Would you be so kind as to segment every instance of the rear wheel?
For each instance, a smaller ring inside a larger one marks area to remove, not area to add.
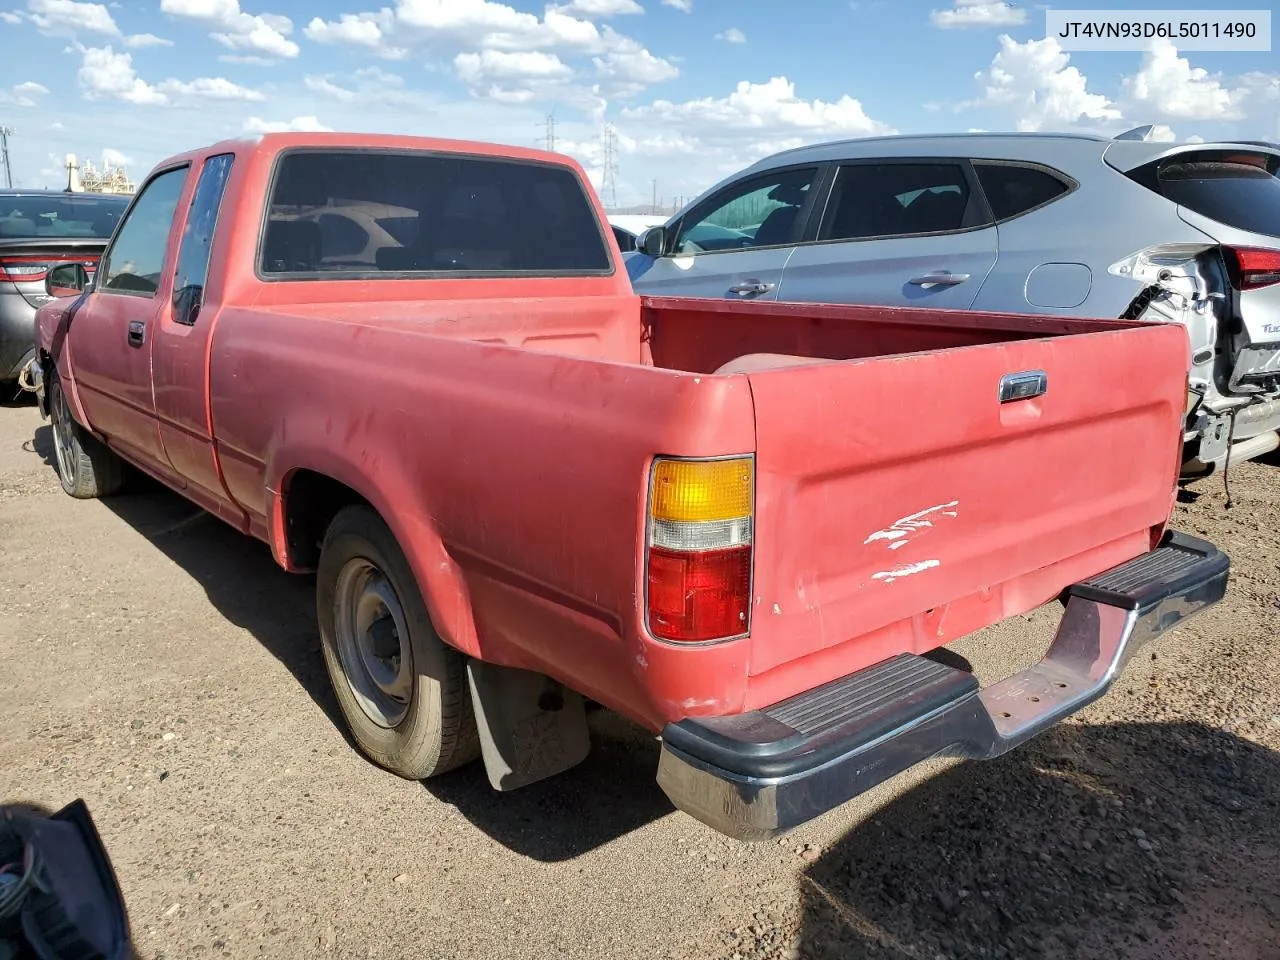
[[[56,464],[62,487],[67,494],[78,499],[89,499],[109,496],[119,491],[123,485],[125,476],[125,464],[119,457],[75,421],[70,412],[69,405],[58,375],[54,371],[49,377],[48,398]]]
[[[441,641],[433,626],[410,566],[389,528],[371,508],[361,505],[343,508],[330,525],[323,544],[317,574],[317,610],[325,662],[345,721],[361,750],[374,762],[404,778],[419,780],[441,774],[479,757],[479,745],[463,657]]]

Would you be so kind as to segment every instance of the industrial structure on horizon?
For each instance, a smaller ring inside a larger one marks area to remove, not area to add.
[[[80,164],[74,154],[66,154],[66,165],[68,173],[66,191],[71,192],[80,192],[130,194],[135,193],[136,187],[121,166],[104,165],[103,171],[99,171],[88,158]]]

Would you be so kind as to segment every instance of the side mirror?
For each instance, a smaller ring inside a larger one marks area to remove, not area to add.
[[[637,246],[645,255],[657,258],[663,256],[665,251],[666,237],[665,227],[656,226],[649,229],[641,236]]]
[[[60,298],[77,296],[89,287],[89,280],[87,270],[80,262],[58,264],[48,271],[45,285],[46,291],[51,297]]]

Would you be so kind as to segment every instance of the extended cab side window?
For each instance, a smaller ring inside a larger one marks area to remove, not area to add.
[[[234,158],[233,154],[222,154],[208,158],[204,164],[192,198],[180,246],[173,290],[174,320],[192,325],[202,304],[212,248],[213,238],[218,219],[222,197],[230,174]]]
[[[1073,188],[1061,178],[1042,168],[1024,164],[975,161],[974,168],[995,220],[1003,221],[1038,208],[1069,192]]]
[[[113,243],[104,258],[99,289],[106,292],[154,298],[160,283],[167,243],[188,169],[184,166],[162,172],[145,184],[116,233]]]
[[[819,240],[853,240],[954,232],[979,223],[971,202],[971,191],[964,167],[957,163],[869,163],[843,166],[839,171],[819,234]]]
[[[735,184],[714,196],[683,218],[669,249],[670,253],[688,255],[784,245],[794,242],[800,223],[800,216],[817,174],[817,167],[778,171]]]
[[[479,156],[347,149],[307,150],[286,151],[279,159],[269,197],[268,215],[260,245],[258,271],[264,279],[368,279],[419,274],[585,276],[610,274],[614,267],[602,227],[584,186],[573,169],[559,164]]]

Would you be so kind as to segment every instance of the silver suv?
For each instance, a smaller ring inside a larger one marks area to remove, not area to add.
[[[1146,141],[1149,127],[1115,138],[1050,134],[984,134],[870,138],[810,146],[774,155],[723,181],[642,238],[626,265],[638,294],[853,303],[1176,321],[1187,327],[1192,349],[1183,476],[1205,476],[1231,462],[1263,455],[1280,444],[1280,147],[1262,143],[1167,144]]]

